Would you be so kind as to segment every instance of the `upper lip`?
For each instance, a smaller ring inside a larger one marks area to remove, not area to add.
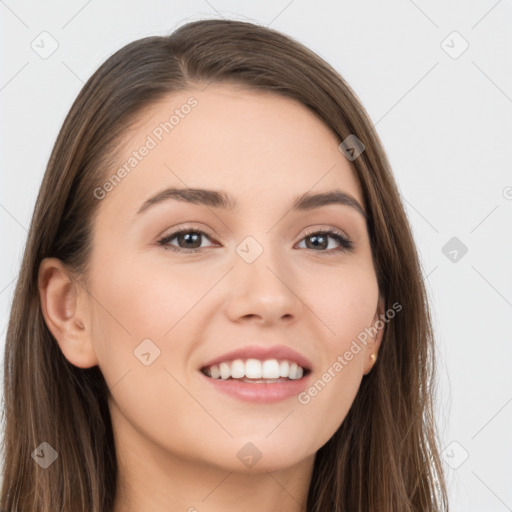
[[[294,361],[304,369],[307,370],[311,370],[312,364],[306,357],[289,347],[282,345],[263,347],[262,346],[250,345],[223,354],[209,361],[202,366],[202,369],[224,362],[232,361],[238,359],[249,359],[251,358],[263,361],[269,359],[284,359]]]

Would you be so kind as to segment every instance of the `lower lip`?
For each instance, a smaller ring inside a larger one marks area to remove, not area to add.
[[[200,372],[203,377],[214,386],[217,390],[235,398],[246,401],[256,403],[275,403],[299,395],[307,386],[311,372],[300,379],[271,383],[249,383],[237,380],[230,379],[226,380],[211,378]]]

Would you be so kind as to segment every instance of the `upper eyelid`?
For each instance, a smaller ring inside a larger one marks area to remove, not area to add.
[[[216,239],[216,237],[212,235],[205,229],[192,226],[186,226],[182,228],[177,228],[166,235],[159,236],[159,241],[168,241],[173,239],[181,233],[192,232],[200,233],[201,235],[205,235],[215,243],[219,243]],[[299,242],[303,240],[306,237],[316,233],[329,232],[327,231],[332,230],[335,232],[327,234],[332,237],[336,235],[346,239],[346,241],[352,243],[352,239],[348,236],[344,230],[338,228],[332,227],[315,227],[307,228]]]
[[[178,228],[171,230],[168,234],[164,234],[159,237],[159,240],[166,239],[171,239],[175,237],[181,233],[192,232],[196,232],[206,236],[213,240],[216,240],[215,236],[212,235],[205,229],[192,226],[186,226],[182,228]]]

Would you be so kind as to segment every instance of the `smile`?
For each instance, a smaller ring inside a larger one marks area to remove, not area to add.
[[[271,383],[286,380],[297,380],[302,378],[306,370],[294,361],[289,360],[267,359],[262,361],[252,358],[247,360],[239,359],[231,361],[226,361],[206,367],[201,370],[205,375],[214,379],[228,380],[229,379],[239,379],[245,382],[252,382],[257,383],[266,382]]]

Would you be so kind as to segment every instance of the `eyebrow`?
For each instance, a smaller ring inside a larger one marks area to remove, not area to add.
[[[238,207],[238,203],[236,199],[225,192],[207,189],[191,188],[168,188],[159,192],[144,202],[137,212],[138,215],[155,205],[170,200],[176,200],[199,205],[215,208],[219,208],[232,211]],[[309,211],[326,205],[337,204],[348,206],[353,208],[358,212],[366,219],[367,215],[360,203],[352,196],[340,190],[337,189],[320,193],[306,193],[296,198],[292,204],[291,211]]]

